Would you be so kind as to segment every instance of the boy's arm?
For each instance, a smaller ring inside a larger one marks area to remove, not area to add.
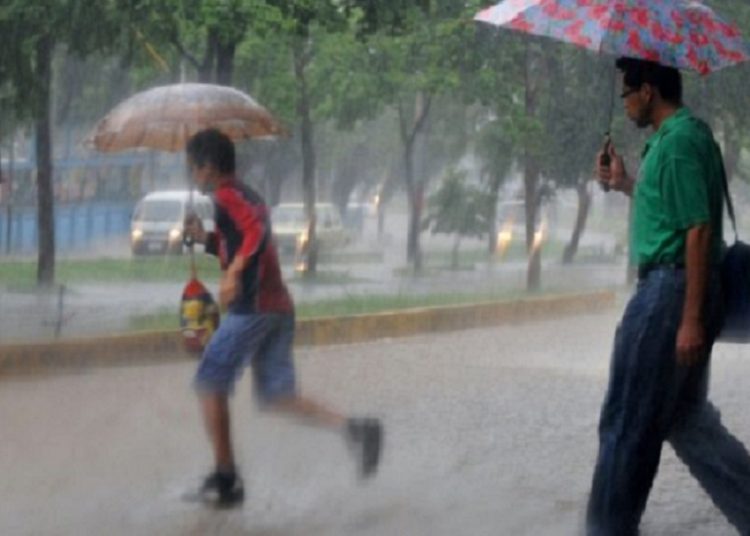
[[[237,190],[227,189],[217,192],[217,199],[232,220],[242,236],[242,242],[227,270],[227,275],[234,278],[238,278],[247,266],[253,256],[259,248],[265,233],[265,225],[258,208],[250,204]]]

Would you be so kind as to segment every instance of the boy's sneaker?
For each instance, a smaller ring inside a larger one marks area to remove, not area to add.
[[[185,495],[185,499],[191,502],[201,502],[219,508],[229,508],[240,505],[244,499],[244,489],[242,480],[238,474],[234,473],[223,473],[215,471],[205,478],[203,483],[197,491]]]
[[[383,438],[383,427],[378,419],[370,418],[357,418],[348,420],[346,428],[346,434],[347,440],[358,461],[360,474],[364,479],[372,476],[376,473],[379,463],[381,454]]]

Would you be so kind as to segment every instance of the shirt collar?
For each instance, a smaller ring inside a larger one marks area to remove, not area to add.
[[[683,106],[679,108],[663,122],[659,129],[649,137],[642,153],[642,158],[646,155],[652,147],[656,145],[661,139],[665,135],[672,130],[678,125],[692,117],[692,113],[689,108]]]

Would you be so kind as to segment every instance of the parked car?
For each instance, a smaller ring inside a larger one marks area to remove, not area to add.
[[[192,210],[202,219],[204,227],[207,231],[214,231],[214,208],[213,201],[208,197],[197,192],[193,193],[191,201],[190,191],[161,191],[148,194],[137,203],[131,221],[131,250],[134,255],[161,253],[181,254],[184,250],[183,239],[183,222],[188,213]]]
[[[516,241],[525,241],[526,232],[525,225],[526,210],[524,200],[506,200],[499,203],[497,209],[497,221],[498,236],[497,234],[498,253],[504,254],[511,242]],[[546,206],[542,205],[537,211],[535,228],[533,241],[534,247],[540,247],[547,238],[548,232],[548,212]]]
[[[272,226],[274,238],[280,252],[286,254],[294,253],[303,246],[307,239],[308,224],[303,203],[282,203],[272,209]],[[317,203],[316,210],[318,224],[316,230],[319,248],[323,250],[345,246],[349,241],[349,235],[343,226],[338,211],[331,203]]]

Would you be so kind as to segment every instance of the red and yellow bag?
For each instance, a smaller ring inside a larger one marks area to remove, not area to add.
[[[213,334],[219,326],[220,318],[219,308],[208,289],[196,278],[191,278],[183,290],[180,308],[180,325],[185,348],[189,353],[201,353]]]

